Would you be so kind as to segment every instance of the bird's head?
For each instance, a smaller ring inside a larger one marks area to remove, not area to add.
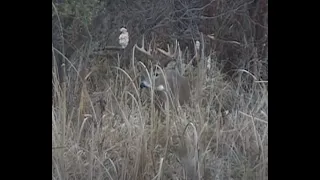
[[[121,34],[122,33],[127,32],[127,29],[123,27],[120,29]]]

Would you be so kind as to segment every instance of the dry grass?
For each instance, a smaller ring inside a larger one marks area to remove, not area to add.
[[[53,2],[53,71],[52,138],[52,179],[86,179],[148,180],[173,179],[227,179],[268,179],[268,94],[267,83],[260,80],[267,80],[268,69],[267,42],[268,32],[268,1],[234,1],[230,0],[206,1],[147,1],[115,1],[105,2],[92,0],[85,2],[79,1]],[[138,54],[131,53],[133,45],[138,41],[143,33],[147,34],[152,30],[157,33],[157,45],[165,44],[168,39],[178,39],[186,46],[191,46],[194,39],[198,40],[200,32],[214,35],[213,40],[205,39],[206,52],[202,49],[202,62],[212,59],[211,70],[205,73],[204,68],[194,69],[187,73],[193,86],[192,101],[188,106],[181,108],[166,108],[166,117],[159,117],[154,111],[154,107],[150,104],[153,100],[137,87],[138,67],[122,69],[113,66],[121,66],[135,58],[142,60]],[[130,43],[122,54],[111,53],[101,59],[93,56],[93,49],[117,44],[119,29],[124,24],[130,32]],[[234,76],[231,82],[226,80],[222,69]],[[58,72],[57,67],[62,64],[62,71]],[[229,113],[224,115],[226,109]]]
[[[137,86],[134,69],[123,70],[110,67],[105,79],[97,78],[99,71],[90,74],[88,78],[84,80],[77,76],[76,80],[71,79],[71,73],[65,77],[65,88],[59,85],[56,69],[53,65],[53,84],[54,90],[52,110],[52,179],[108,179],[112,180],[163,179],[227,179],[268,179],[268,91],[263,82],[254,82],[249,84],[247,80],[251,78],[246,71],[239,71],[240,78],[235,83],[225,82],[223,77],[217,65],[213,64],[207,79],[197,75],[197,69],[190,77],[194,83],[193,102],[188,106],[177,110],[167,109],[167,116],[161,120],[154,112],[145,95]],[[71,71],[77,74],[79,67],[73,67]],[[93,91],[97,85],[101,88],[101,92]],[[227,115],[222,114],[222,109],[230,111]]]

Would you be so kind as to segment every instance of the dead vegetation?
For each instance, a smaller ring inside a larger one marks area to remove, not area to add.
[[[103,1],[91,0],[89,1],[53,1],[53,62],[52,149],[52,179],[190,179],[268,179],[268,94],[267,77],[268,73],[267,38],[267,0],[249,1],[216,0],[196,1],[187,0],[179,1]],[[171,109],[170,103],[166,106],[164,119],[159,118],[152,103],[154,98],[139,88],[140,71],[143,63],[148,70],[164,58],[167,67],[173,59],[176,63],[172,66],[187,77],[192,88],[190,105]],[[130,36],[129,44],[125,49],[101,50],[108,46],[118,47],[119,30],[123,25],[128,29]],[[174,44],[179,41],[179,52],[171,58],[156,50],[160,48],[168,51],[167,44]],[[135,48],[136,43],[141,47],[142,34],[145,38],[146,47],[150,47],[153,59]],[[201,45],[198,51],[195,46],[197,40]],[[184,63],[188,64],[192,61],[191,66],[180,66]]]

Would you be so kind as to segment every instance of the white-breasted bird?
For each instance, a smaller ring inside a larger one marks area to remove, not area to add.
[[[119,43],[123,49],[126,48],[127,44],[128,46],[129,40],[129,36],[128,32],[126,28],[122,27],[120,30],[121,33],[119,37]]]

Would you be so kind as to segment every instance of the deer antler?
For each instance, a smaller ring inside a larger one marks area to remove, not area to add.
[[[176,57],[181,56],[180,46],[179,45],[178,40],[175,40],[174,44],[171,48],[169,44],[167,44],[168,48],[167,48],[168,50],[166,51],[160,48],[156,48],[155,50],[161,53],[167,57],[169,58],[167,58],[159,59],[153,56],[156,55],[153,53],[156,53],[152,51],[152,42],[154,41],[154,37],[152,35],[152,39],[150,43],[148,49],[145,48],[144,35],[142,35],[142,42],[140,47],[136,44],[135,43],[135,48],[139,51],[146,55],[153,60],[157,61],[162,67],[167,67],[167,66],[170,62],[174,60],[179,59],[181,60],[181,57],[179,58]],[[176,62],[181,64],[183,63],[181,62]]]
[[[142,35],[142,43],[140,48],[137,44],[135,44],[135,48],[141,52],[145,54],[151,58],[153,58],[151,46],[152,43],[150,42],[148,50],[145,49],[144,35]]]
[[[178,49],[180,49],[179,44],[177,40],[175,40],[175,42],[173,46],[173,49],[171,48],[169,44],[167,44],[167,48],[168,50],[166,51],[162,49],[158,48],[157,49],[159,52],[168,57],[170,58],[168,59],[163,59],[161,63],[165,68],[171,61],[176,59],[179,54],[177,54]]]
[[[164,49],[157,48],[157,50],[166,56],[171,57],[169,58],[174,59],[177,55],[177,51],[179,44],[178,46],[178,42],[179,41],[175,40],[174,49],[173,49],[174,51],[172,52],[169,44],[167,45],[168,47],[168,51],[162,50]]]

